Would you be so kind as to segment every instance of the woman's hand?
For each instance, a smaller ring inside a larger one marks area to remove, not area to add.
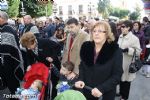
[[[53,59],[50,57],[46,57],[46,60],[50,62],[53,62]]]
[[[75,82],[75,87],[78,88],[82,89],[85,85],[86,84],[82,81],[79,81]]]
[[[92,89],[91,93],[94,97],[98,97],[102,96],[102,94],[97,88],[93,88],[95,89]]]

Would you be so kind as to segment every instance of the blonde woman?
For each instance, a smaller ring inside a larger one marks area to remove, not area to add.
[[[93,28],[92,29],[92,37],[93,41],[84,42],[84,44],[82,45],[80,53],[81,61],[79,68],[79,79],[82,80],[75,83],[75,87],[79,88],[83,88],[86,84],[87,85],[93,88],[91,91],[83,90],[84,95],[86,96],[87,100],[98,100],[99,97],[102,96],[102,100],[115,100],[116,86],[120,81],[121,80],[121,76],[123,72],[122,67],[122,53],[117,43],[115,42],[114,41],[114,37],[112,32],[111,34],[111,30],[109,24],[106,22],[102,21],[100,22],[95,24]]]

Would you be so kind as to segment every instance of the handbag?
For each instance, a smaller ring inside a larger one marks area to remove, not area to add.
[[[132,57],[131,64],[129,66],[129,73],[134,73],[138,71],[139,71],[142,66],[142,62],[138,56],[136,54],[136,49],[135,49]]]

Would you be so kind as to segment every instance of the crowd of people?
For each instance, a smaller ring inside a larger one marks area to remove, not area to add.
[[[28,15],[23,16],[23,22],[22,24],[19,18],[14,25],[8,22],[9,17],[6,12],[0,11],[0,26],[1,30],[0,35],[0,89],[4,89],[6,86],[10,90],[11,94],[15,94],[17,88],[20,87],[20,84],[26,72],[30,69],[32,64],[39,62],[44,64],[49,68],[53,63],[56,68],[51,68],[51,78],[53,86],[52,95],[53,100],[57,95],[56,85],[57,85],[59,80],[62,81],[70,81],[76,79],[70,84],[75,84],[76,89],[83,93],[87,100],[98,100],[98,98],[102,96],[102,100],[115,100],[116,92],[116,87],[118,84],[120,88],[119,92],[120,96],[120,100],[128,100],[129,96],[130,86],[131,82],[136,78],[136,73],[129,73],[129,68],[135,49],[137,55],[141,57],[141,59],[144,63],[144,67],[142,69],[143,74],[148,78],[150,77],[150,70],[149,66],[150,62],[150,45],[150,22],[148,17],[144,17],[142,24],[138,21],[133,21],[127,20],[118,22],[114,22],[103,20],[97,20],[93,19],[85,20],[78,20],[75,18],[71,18],[65,21],[64,21],[57,17],[53,19],[47,18],[45,22],[41,21],[37,21],[33,22],[32,16]],[[83,88],[87,85],[93,89],[90,91],[88,91]]]

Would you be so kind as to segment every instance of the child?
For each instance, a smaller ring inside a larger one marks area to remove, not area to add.
[[[52,67],[52,71],[54,72],[56,76],[60,78],[60,81],[68,81],[72,83],[74,83],[74,82],[78,77],[78,75],[77,74],[73,72],[74,68],[74,64],[72,62],[68,61],[66,61],[66,62],[62,64],[60,71],[59,71],[57,67],[53,65]]]
[[[72,86],[76,81],[78,77],[78,75],[77,74],[73,72],[74,68],[74,64],[72,62],[68,61],[64,63],[63,63],[61,67],[60,71],[59,73],[57,68],[53,66],[53,70],[56,74],[57,72],[58,77],[59,75],[60,80],[58,86],[57,84],[57,89],[62,91],[59,92],[63,92],[65,90],[69,89],[71,84]],[[74,78],[72,78],[73,75]]]
[[[74,83],[74,82],[78,76],[77,74],[73,72],[74,68],[74,64],[72,62],[66,61],[68,62],[63,63],[60,70],[60,81],[69,81],[70,83]],[[74,78],[71,77],[73,74]]]
[[[42,81],[40,80],[35,80],[31,85],[29,89],[25,89],[21,92],[21,96],[23,96],[22,100],[27,100],[25,99],[30,100],[39,100],[40,90],[41,92],[42,86]]]

